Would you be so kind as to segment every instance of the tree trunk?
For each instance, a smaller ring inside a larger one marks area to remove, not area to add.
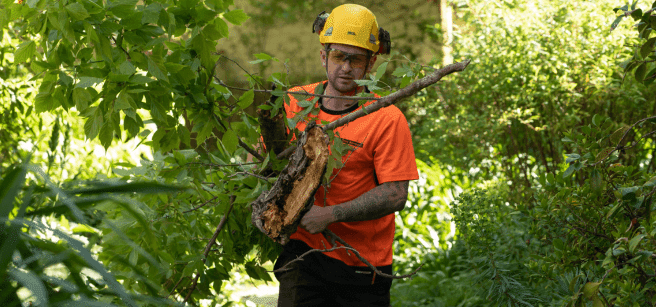
[[[453,11],[447,0],[439,0],[440,16],[440,21],[442,32],[442,48],[443,58],[442,65],[445,66],[449,64],[453,63],[452,47],[453,33],[453,24],[452,19]]]

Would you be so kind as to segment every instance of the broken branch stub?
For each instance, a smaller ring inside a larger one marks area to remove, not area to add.
[[[271,189],[262,193],[252,204],[252,224],[275,241],[284,245],[288,242],[289,236],[296,231],[301,218],[312,207],[315,193],[319,187],[325,172],[329,156],[328,137],[315,123],[310,123],[299,139],[298,143],[303,146],[298,146],[292,155],[287,165],[282,171]]]

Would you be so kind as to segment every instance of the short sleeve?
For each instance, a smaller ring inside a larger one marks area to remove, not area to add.
[[[375,143],[374,148],[374,165],[377,178],[379,183],[394,181],[414,180],[418,179],[418,175],[411,135],[407,121],[402,113],[396,107],[392,106],[393,110],[388,111],[386,115],[381,118],[382,123],[379,130],[380,134]]]

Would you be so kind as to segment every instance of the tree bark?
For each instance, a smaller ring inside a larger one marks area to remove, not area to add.
[[[265,234],[275,241],[284,245],[288,242],[289,236],[296,231],[301,218],[312,206],[315,192],[319,187],[327,166],[329,156],[327,135],[314,123],[310,123],[299,139],[300,146],[296,148],[287,165],[282,171],[277,180],[269,191],[264,191],[252,205],[252,223]]]
[[[453,63],[452,46],[451,48],[453,37],[453,24],[452,20],[453,12],[452,7],[449,5],[447,0],[439,0],[440,16],[440,23],[442,31],[442,40],[443,66]]]

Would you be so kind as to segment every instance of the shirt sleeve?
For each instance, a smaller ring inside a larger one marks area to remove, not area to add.
[[[392,106],[392,110],[388,111],[386,115],[381,118],[382,122],[379,130],[381,134],[375,143],[374,152],[374,165],[377,178],[379,183],[395,181],[415,180],[419,178],[416,164],[415,157],[410,130],[406,118],[397,108]]]

